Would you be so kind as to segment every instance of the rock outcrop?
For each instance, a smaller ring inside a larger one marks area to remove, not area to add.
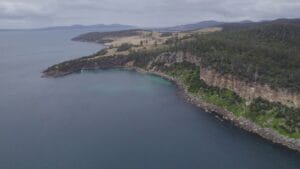
[[[285,89],[273,89],[268,86],[269,85],[264,85],[253,82],[247,82],[239,80],[236,78],[230,75],[223,75],[211,69],[201,67],[200,70],[200,78],[205,81],[208,85],[217,87],[222,88],[226,88],[233,91],[243,98],[249,100],[251,100],[255,98],[260,97],[271,102],[278,102],[284,105],[291,107],[300,107],[300,94],[298,93],[289,91]]]
[[[197,57],[189,53],[180,52],[174,53],[176,52],[165,52],[167,53],[162,53],[162,54],[157,56],[156,59],[153,60],[154,63],[160,63],[158,62],[171,64],[175,63],[179,63],[184,61],[195,64],[196,65],[200,66],[201,60],[201,58],[199,57]]]
[[[201,64],[201,57],[197,57],[189,53],[179,52],[173,52],[171,53],[163,53],[155,58],[154,60],[149,63],[148,68],[152,67],[157,63],[163,63],[167,66],[175,63],[179,63],[184,61],[192,63],[200,67],[200,78],[204,81],[209,85],[221,88],[225,88],[233,91],[243,98],[247,100],[252,100],[258,97],[260,97],[271,102],[278,102],[284,105],[291,107],[295,107],[300,108],[300,94],[295,92],[290,91],[286,89],[273,89],[269,86],[253,82],[248,82],[240,80],[234,76],[228,75],[223,75],[214,70],[202,67]]]
[[[252,100],[258,97],[260,97],[271,102],[278,102],[284,105],[291,107],[295,107],[300,108],[300,94],[295,92],[290,91],[286,89],[273,89],[269,86],[253,82],[247,82],[240,80],[234,76],[228,75],[223,75],[214,70],[202,67],[201,64],[201,57],[197,57],[189,53],[179,52],[173,52],[171,53],[164,53],[158,56],[151,63],[150,61],[149,68],[156,63],[163,63],[167,66],[175,63],[179,63],[184,61],[192,63],[200,67],[200,78],[205,81],[208,85],[217,87],[221,88],[225,88],[233,91],[243,98],[247,100]]]

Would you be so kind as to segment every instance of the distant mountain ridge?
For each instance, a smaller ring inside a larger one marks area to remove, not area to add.
[[[263,25],[276,24],[291,24],[300,23],[300,19],[298,18],[294,19],[290,19],[280,18],[281,19],[259,21],[255,22],[250,20],[245,20],[234,22],[224,22],[212,20],[209,20],[196,23],[186,24],[168,27],[154,28],[144,28],[136,26],[119,24],[111,24],[107,25],[103,24],[89,25],[79,25],[79,24],[68,26],[59,26],[42,28],[30,29],[0,29],[0,31],[44,31],[55,30],[53,31],[60,30],[80,30],[84,32],[106,32],[126,30],[139,29],[162,32],[178,32],[191,31],[205,28],[214,27],[221,27],[225,30],[235,30],[247,28],[253,28],[257,26]]]
[[[207,20],[209,21],[204,21],[196,23],[180,25],[171,27],[162,28],[158,28],[154,29],[155,31],[168,32],[184,31],[188,31],[200,29],[204,28],[213,27],[224,24],[226,22],[222,22],[211,20]]]
[[[44,28],[26,29],[0,29],[0,31],[40,31],[57,30],[76,30],[93,31],[114,31],[121,30],[132,29],[136,28],[135,26],[118,24],[111,24],[107,25],[103,24],[97,24],[95,25],[80,25],[62,26],[48,27]]]
[[[102,30],[106,29],[111,30],[115,30],[132,29],[137,27],[129,25],[115,24],[106,25],[104,24],[97,24],[95,25],[79,25],[65,26],[61,26],[53,27],[38,29],[39,30],[67,30],[81,29],[85,29]]]
[[[300,24],[300,18],[288,19],[284,18],[280,18],[280,19],[273,20],[269,20],[256,22],[241,22],[225,23],[221,25],[218,26],[220,26],[225,30],[229,30],[233,31],[243,29],[249,29],[258,27],[263,26],[279,26],[277,25],[285,26],[287,25],[292,26],[299,26]]]

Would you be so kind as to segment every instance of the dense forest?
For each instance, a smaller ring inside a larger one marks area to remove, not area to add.
[[[215,69],[224,74],[229,73],[234,75],[244,80],[251,81],[255,81],[268,84],[274,87],[281,87],[299,91],[300,89],[300,22],[296,20],[293,22],[288,22],[284,24],[275,22],[261,24],[261,25],[252,26],[249,28],[239,27],[235,29],[225,29],[224,31],[203,35],[195,35],[192,40],[184,41],[179,40],[175,43],[170,43],[171,49],[174,50],[181,50],[192,53],[202,58],[201,59],[203,66]]]

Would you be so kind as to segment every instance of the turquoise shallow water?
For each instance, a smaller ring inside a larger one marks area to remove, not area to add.
[[[111,70],[88,71],[54,79],[41,78],[41,71],[52,64],[65,60],[96,52],[102,46],[68,41],[80,32],[42,32],[0,32],[0,151],[0,169],[141,169],[200,169],[300,169],[300,154],[287,150],[241,130],[226,122],[221,122],[211,114],[204,112],[185,102],[179,95],[174,84],[159,77],[137,73],[133,71]]]

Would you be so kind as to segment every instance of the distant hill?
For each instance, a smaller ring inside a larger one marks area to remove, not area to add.
[[[115,24],[106,25],[104,24],[99,24],[95,25],[86,25],[88,26],[81,25],[63,26],[53,27],[38,29],[39,30],[76,30],[80,29],[91,30],[105,31],[107,30],[112,31],[128,29],[132,29],[136,27],[134,26],[127,25]]]
[[[111,31],[124,30],[137,28],[135,26],[116,24],[104,25],[106,24],[98,24],[96,25],[81,25],[63,26],[49,27],[45,28],[29,29],[0,29],[0,31],[44,31],[55,30],[53,31],[62,30],[80,30],[89,32],[90,31],[97,31],[101,32],[106,31]]]
[[[111,38],[116,38],[132,36],[136,36],[140,34],[146,30],[138,29],[132,29],[130,30],[125,30],[106,32],[91,32],[82,34],[76,37],[72,38],[73,41],[92,42],[99,43],[107,43],[112,41]]]
[[[269,21],[251,22],[243,22],[229,23],[225,23],[218,26],[224,27],[222,28],[225,30],[230,30],[232,31],[244,29],[256,28],[262,26],[276,26],[281,25],[279,26],[290,25],[295,26],[295,25],[299,26],[300,22],[300,20],[299,18],[295,19],[286,19],[282,18],[284,19],[278,19]]]
[[[205,28],[217,26],[226,23],[224,22],[220,22],[211,20],[209,21],[204,21],[196,23],[190,24],[180,25],[171,27],[161,28],[154,29],[155,31],[168,32],[184,31],[188,31],[200,29]]]

